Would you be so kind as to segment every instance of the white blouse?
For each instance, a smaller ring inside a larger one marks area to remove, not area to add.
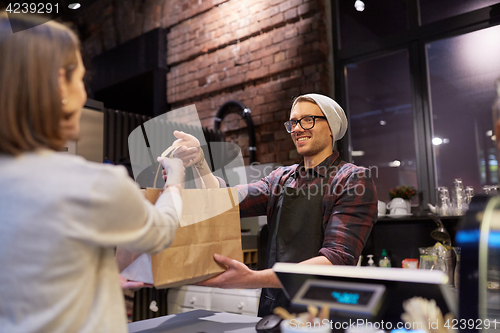
[[[0,154],[0,332],[16,333],[43,332],[127,332],[124,302],[118,279],[118,272],[114,257],[114,247],[118,245],[132,251],[153,253],[161,251],[171,244],[178,225],[178,219],[173,200],[180,206],[180,196],[176,193],[163,192],[155,206],[145,200],[140,190],[123,167],[87,162],[83,158],[45,150],[14,156]]]

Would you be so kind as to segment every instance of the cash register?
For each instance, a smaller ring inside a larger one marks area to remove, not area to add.
[[[416,296],[435,301],[443,314],[452,313],[456,319],[457,309],[457,297],[447,284],[448,276],[441,271],[419,270],[392,268],[308,265],[300,265],[285,263],[276,263],[273,268],[292,304],[292,311],[297,313],[305,312],[308,305],[322,306],[327,305],[330,309],[330,320],[337,323],[342,322],[354,323],[382,322],[386,323],[386,328],[395,327],[401,321],[401,314],[404,313],[403,302]]]

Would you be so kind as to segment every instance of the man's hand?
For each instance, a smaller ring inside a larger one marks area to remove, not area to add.
[[[174,131],[174,136],[178,139],[173,142],[173,146],[180,147],[174,152],[174,157],[178,158],[182,160],[185,167],[193,166],[192,165],[199,162],[202,156],[200,153],[200,143],[198,139],[192,135],[185,133],[181,131]]]
[[[153,285],[144,283],[144,282],[135,281],[131,281],[124,278],[123,276],[119,275],[119,279],[120,285],[122,289],[140,289],[144,287],[150,288],[154,286]]]
[[[196,284],[197,285],[222,288],[260,288],[256,284],[256,271],[251,270],[244,264],[240,262],[218,254],[214,254],[214,258],[217,262],[227,266],[227,270],[221,274],[208,280]]]
[[[179,138],[173,142],[172,146],[179,147],[174,151],[173,157],[181,159],[184,167],[189,167],[199,162],[203,156],[200,152],[201,150],[200,143],[198,139],[192,135],[185,133],[181,131],[174,131],[174,136]],[[167,181],[168,173],[169,173],[167,169],[162,169],[162,176],[165,181]]]
[[[207,280],[197,283],[197,285],[222,288],[239,288],[243,289],[248,288],[281,288],[281,285],[276,275],[271,269],[267,269],[259,271],[255,271],[250,269],[244,264],[240,262],[218,254],[214,254],[215,261],[226,266],[227,270],[219,275]],[[327,257],[319,256],[300,263],[309,264],[322,264],[331,265]]]

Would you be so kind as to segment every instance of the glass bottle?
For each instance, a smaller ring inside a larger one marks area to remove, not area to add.
[[[382,250],[381,259],[379,261],[379,267],[391,267],[391,264],[389,259],[387,255],[387,253],[385,249]]]

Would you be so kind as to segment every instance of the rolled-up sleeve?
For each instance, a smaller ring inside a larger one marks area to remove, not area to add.
[[[269,184],[268,179],[265,178],[257,182],[245,185],[241,185],[235,186],[238,190],[240,202],[240,217],[247,217],[265,215],[267,214],[267,209],[269,198],[270,191],[269,190]]]
[[[262,179],[261,181],[255,183],[249,184],[244,184],[235,186],[238,192],[240,215],[242,217],[247,217],[265,215],[267,206],[266,204],[268,200],[268,188],[266,179]],[[227,183],[221,178],[216,176],[217,180],[218,178],[220,188],[227,188]]]
[[[369,169],[356,167],[353,171],[341,173],[337,182],[333,182],[330,195],[325,196],[326,204],[331,213],[325,217],[323,222],[324,230],[324,239],[323,246],[319,253],[329,259],[332,264],[339,265],[355,265],[376,220],[377,216],[377,194],[375,186]]]
[[[259,181],[243,185],[237,185],[240,203],[240,217],[248,217],[265,215],[269,215],[274,201],[280,193],[283,180],[287,178],[295,168],[293,167],[280,167],[270,173],[270,174]],[[220,186],[224,188],[225,182],[221,179],[219,179]]]

